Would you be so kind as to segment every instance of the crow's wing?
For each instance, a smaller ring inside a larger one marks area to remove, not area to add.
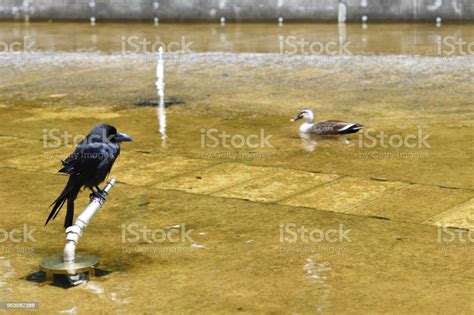
[[[95,171],[99,166],[101,162],[108,158],[111,153],[110,149],[108,144],[101,142],[91,142],[87,143],[83,143],[79,144],[73,153],[66,159],[62,161],[63,167],[58,171],[60,172],[72,175],[83,175],[91,173]]]

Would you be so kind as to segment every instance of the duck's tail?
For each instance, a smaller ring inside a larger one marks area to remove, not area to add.
[[[363,125],[356,123],[352,123],[347,125],[341,129],[339,131],[340,134],[346,134],[355,133],[357,132],[364,127]]]

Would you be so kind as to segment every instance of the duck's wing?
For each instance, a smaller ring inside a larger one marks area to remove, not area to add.
[[[364,126],[357,123],[350,123],[342,121],[334,120],[328,120],[319,123],[313,126],[311,132],[324,135],[337,134],[347,134],[354,133],[360,130]]]

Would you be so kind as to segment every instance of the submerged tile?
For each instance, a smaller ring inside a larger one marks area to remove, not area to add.
[[[460,204],[425,221],[422,223],[429,224],[440,226],[448,226],[453,227],[464,228],[474,230],[474,197],[466,202]]]
[[[399,182],[389,182],[350,177],[346,177],[330,183],[321,187],[316,188],[285,200],[279,203],[287,205],[313,208],[323,210],[346,213],[354,213],[354,209],[358,206],[362,204],[381,197],[385,194],[390,193],[407,185]]]
[[[41,150],[41,146],[42,142],[39,140],[15,137],[16,136],[0,136],[0,140],[2,144],[0,147],[0,159],[3,160],[15,157],[19,157],[23,155],[31,153],[32,151]]]
[[[237,184],[265,175],[269,174],[271,168],[247,166],[235,163],[225,163],[181,176],[180,176],[164,182],[161,182],[155,187],[163,189],[173,189],[202,194],[208,194],[216,192]]]
[[[214,196],[234,198],[247,199],[252,201],[269,202],[275,202],[286,198],[290,196],[309,189],[329,182],[339,178],[339,175],[327,174],[320,174],[277,168],[269,168],[269,176],[262,178],[258,178],[242,184],[225,189],[214,194]]]
[[[45,150],[25,155],[15,157],[8,159],[3,162],[5,166],[21,170],[30,171],[41,171],[51,173],[56,173],[61,167],[61,160],[65,159],[72,152],[73,148],[62,147],[57,149]]]
[[[447,210],[474,195],[471,191],[467,190],[442,188],[434,186],[422,185],[414,184],[384,196],[366,204],[357,207],[353,212],[368,215],[379,216],[397,220],[416,223],[420,223],[432,216]]]
[[[168,180],[173,177],[177,176],[207,167],[217,162],[199,159],[190,159],[177,156],[163,156],[159,155],[134,152],[124,152],[119,158],[111,173],[117,180],[132,185],[147,185]]]

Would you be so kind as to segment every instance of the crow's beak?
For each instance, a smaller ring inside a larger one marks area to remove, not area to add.
[[[299,115],[295,116],[295,117],[290,120],[292,121],[296,121],[302,118],[302,116],[300,115]]]
[[[128,135],[124,133],[119,133],[114,136],[114,140],[117,142],[129,141],[133,141],[133,139]]]

